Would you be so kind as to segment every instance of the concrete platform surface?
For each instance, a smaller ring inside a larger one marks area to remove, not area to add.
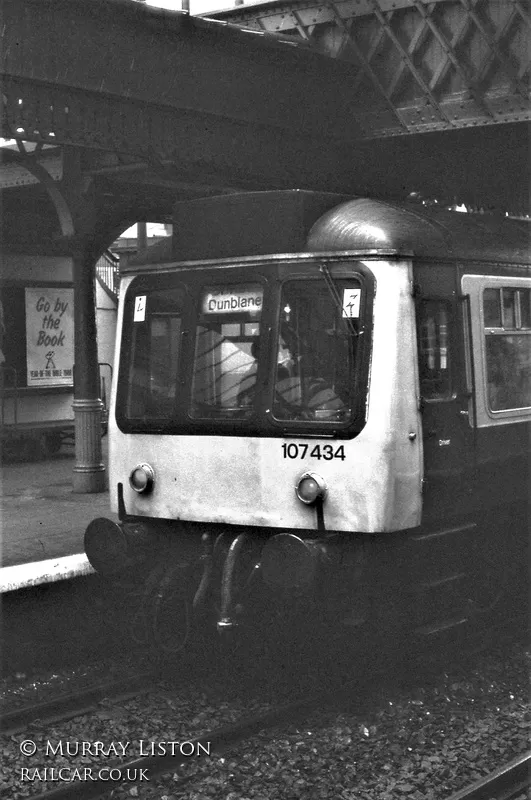
[[[73,447],[65,446],[55,457],[40,462],[3,464],[0,506],[1,544],[0,574],[7,568],[13,568],[18,565],[33,564],[26,577],[38,575],[40,569],[34,562],[51,562],[46,566],[42,563],[42,569],[58,576],[55,580],[65,576],[66,564],[76,565],[79,574],[87,574],[87,563],[84,556],[61,563],[61,559],[83,554],[83,539],[85,528],[92,519],[98,516],[106,516],[117,521],[117,516],[110,512],[108,492],[93,494],[74,494],[72,490],[72,474],[74,463]],[[21,568],[8,574],[23,577],[26,572]],[[106,461],[106,440],[104,439],[104,457]],[[30,582],[43,582],[34,578]],[[55,568],[51,561],[57,562]]]

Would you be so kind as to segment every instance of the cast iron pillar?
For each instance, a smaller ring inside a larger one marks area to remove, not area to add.
[[[73,470],[73,491],[80,493],[103,492],[106,488],[106,472],[102,459],[101,436],[101,418],[103,405],[101,400],[96,328],[94,274],[95,254],[92,245],[96,221],[96,208],[93,182],[82,175],[80,152],[71,147],[64,147],[62,151],[63,167],[63,179],[58,184],[38,161],[37,152],[30,156],[22,140],[17,140],[19,153],[10,153],[10,157],[22,165],[45,187],[57,213],[62,236],[71,254],[74,291],[74,354],[75,364],[73,405],[75,422],[75,464]]]
[[[102,459],[101,436],[101,418],[103,405],[100,395],[95,308],[94,273],[92,262],[88,264],[84,249],[72,252],[74,295],[75,364],[73,405],[75,421],[75,464],[73,470],[73,491],[80,493],[93,493],[106,491],[106,472]]]

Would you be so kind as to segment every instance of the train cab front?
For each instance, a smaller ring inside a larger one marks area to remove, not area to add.
[[[178,603],[187,610],[173,618],[202,620],[223,632],[280,601],[291,607],[306,606],[309,597],[323,609],[341,604],[335,615],[363,616],[361,606],[368,569],[369,538],[376,532],[402,529],[419,522],[419,445],[411,435],[419,421],[411,364],[414,328],[408,266],[346,256],[300,254],[177,266],[124,278],[120,311],[119,367],[109,426],[111,496],[120,524],[100,519],[91,523],[86,534],[86,553],[97,571],[118,577],[126,571],[139,577],[143,607],[150,609],[151,628],[158,626],[164,604]]]

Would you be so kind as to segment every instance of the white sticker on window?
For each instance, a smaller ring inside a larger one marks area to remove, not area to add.
[[[141,322],[145,321],[146,303],[146,295],[135,297],[134,311],[134,315],[133,322]]]
[[[355,289],[344,289],[343,292],[342,315],[343,318],[359,318],[360,305],[361,291],[360,287]]]

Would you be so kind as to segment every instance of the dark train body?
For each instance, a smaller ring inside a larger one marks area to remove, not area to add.
[[[423,637],[475,622],[511,596],[525,597],[530,517],[531,373],[531,275],[528,222],[293,190],[206,199],[176,206],[172,252],[155,250],[149,263],[133,265],[123,277],[117,349],[118,374],[109,421],[111,493],[122,524],[96,519],[86,531],[86,553],[97,570],[111,576],[136,575],[151,628],[160,642],[192,623],[222,629],[271,614],[319,618],[329,628]]]

